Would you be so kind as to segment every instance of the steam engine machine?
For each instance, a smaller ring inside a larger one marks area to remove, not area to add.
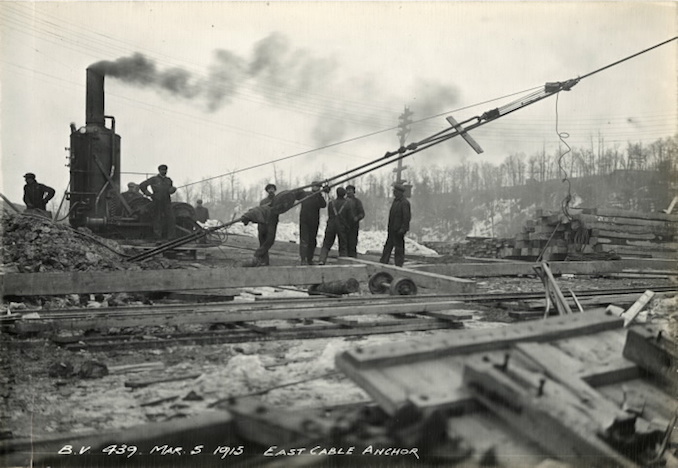
[[[120,187],[121,165],[121,137],[115,132],[115,117],[104,115],[104,72],[91,66],[87,71],[86,100],[86,125],[77,129],[72,122],[70,138],[70,188],[66,195],[70,203],[69,220],[72,227],[86,227],[103,237],[122,239],[152,239],[153,202],[140,193],[121,192]],[[191,232],[196,229],[195,212],[190,204],[173,201],[172,206],[175,214],[178,233]],[[106,126],[106,120],[110,120],[110,128]]]

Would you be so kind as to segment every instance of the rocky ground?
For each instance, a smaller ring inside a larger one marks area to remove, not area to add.
[[[389,341],[415,340],[446,333],[463,333],[463,330],[438,330],[374,336],[264,342],[202,346],[188,346],[129,351],[121,350],[109,352],[67,351],[46,340],[19,338],[6,333],[0,334],[0,394],[2,398],[0,424],[4,437],[36,437],[68,432],[104,431],[198,414],[219,400],[233,396],[256,395],[266,403],[287,408],[321,407],[369,400],[363,390],[334,368],[334,355],[355,345],[368,346]],[[127,268],[115,251],[120,247],[111,242],[106,247],[70,230],[39,221],[15,219],[3,222],[3,255],[6,271],[41,271]],[[666,284],[667,280],[613,279],[582,277],[563,277],[558,279],[561,288],[582,289],[637,287]],[[652,301],[639,319],[660,324],[676,338],[678,334],[678,298],[674,296]],[[72,297],[5,303],[3,308],[44,310],[64,306],[110,306],[109,297]],[[543,291],[542,283],[535,277],[478,279],[478,290],[484,292]],[[510,320],[505,309],[477,309],[467,328],[505,326]],[[125,384],[167,375],[192,376],[184,380],[160,383],[136,388]],[[120,366],[146,364],[154,367],[141,372],[119,371]],[[158,260],[152,267],[187,267],[178,261]],[[145,300],[131,295],[117,300],[127,304]],[[276,258],[277,264],[295,264],[292,256]],[[228,261],[212,255],[205,263],[213,265]],[[59,242],[59,247],[48,252],[44,244]],[[284,291],[268,288],[268,293],[280,295]],[[111,369],[107,375],[96,370]],[[198,267],[193,260],[188,267]]]

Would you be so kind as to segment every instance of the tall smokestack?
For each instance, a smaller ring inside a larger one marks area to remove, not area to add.
[[[86,123],[104,126],[105,121],[104,116],[104,74],[92,68],[87,68],[86,97]]]

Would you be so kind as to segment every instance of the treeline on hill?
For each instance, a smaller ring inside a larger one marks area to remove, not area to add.
[[[429,167],[406,170],[404,176],[412,187],[413,218],[410,235],[418,240],[455,241],[470,235],[482,235],[494,237],[511,237],[533,213],[534,209],[559,210],[568,196],[571,206],[578,204],[583,207],[602,207],[646,211],[655,211],[666,207],[678,192],[678,136],[656,140],[653,144],[628,143],[625,149],[606,147],[601,141],[596,147],[576,148],[561,156],[564,151],[553,154],[509,155],[500,165],[483,162],[480,158],[451,167]],[[209,208],[212,218],[228,221],[257,205],[264,195],[263,188],[265,181],[243,188],[236,175],[189,186],[181,190],[178,199],[191,202],[201,197]],[[393,176],[390,171],[381,170],[353,181],[367,213],[361,227],[368,230],[382,230],[386,228]],[[277,172],[274,180],[280,189],[303,186],[311,181]],[[281,217],[281,221],[298,221],[298,207]],[[483,221],[492,228],[483,233],[472,233],[472,227]]]

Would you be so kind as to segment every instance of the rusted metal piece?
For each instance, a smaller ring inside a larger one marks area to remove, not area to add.
[[[322,295],[327,294],[337,296],[359,292],[360,286],[358,280],[354,278],[349,278],[346,280],[339,280],[311,285],[308,289],[308,295]]]

